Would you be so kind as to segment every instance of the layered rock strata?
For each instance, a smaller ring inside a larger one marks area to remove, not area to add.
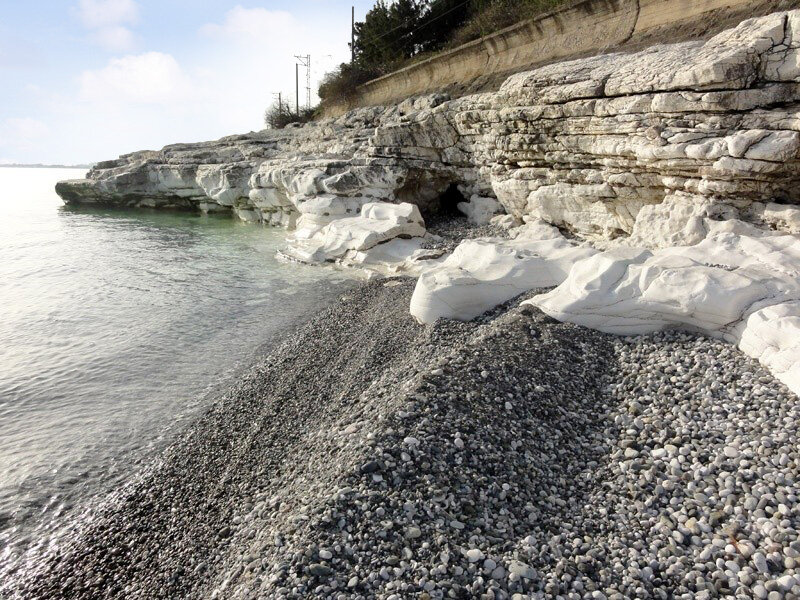
[[[384,202],[371,202],[363,205],[358,216],[336,219],[315,232],[303,228],[288,238],[290,243],[283,253],[285,257],[302,262],[334,262],[342,266],[362,268],[387,274],[417,274],[425,267],[440,257],[441,253],[424,249],[423,244],[428,235],[423,219],[417,206],[408,203],[392,204]]]
[[[800,118],[800,10],[750,20],[707,41],[658,46],[633,54],[612,54],[560,63],[510,77],[500,91],[451,100],[435,95],[406,101],[396,106],[359,109],[334,120],[317,121],[301,128],[233,136],[215,142],[173,145],[156,152],[138,152],[96,165],[85,180],[62,182],[57,190],[67,203],[180,208],[234,212],[241,218],[291,226],[319,228],[337,218],[357,215],[363,203],[408,201],[429,210],[449,185],[456,184],[464,195],[497,198],[507,212],[518,218],[533,216],[601,243],[630,237],[650,247],[697,241],[703,234],[701,220],[738,218],[769,227],[786,228],[779,208],[800,203]],[[788,217],[798,226],[797,212]]]
[[[425,322],[439,317],[468,318],[531,287],[561,284],[554,293],[533,302],[554,316],[618,333],[637,333],[665,327],[687,326],[731,339],[780,373],[797,373],[798,295],[800,206],[800,10],[749,20],[706,41],[657,46],[632,54],[609,54],[551,65],[510,77],[498,92],[448,99],[443,94],[408,100],[396,106],[364,109],[295,129],[235,136],[211,143],[169,146],[159,152],[139,152],[97,165],[86,180],[63,182],[56,189],[67,203],[177,208],[234,212],[239,218],[294,228],[287,255],[300,260],[338,262],[421,275],[411,312]],[[520,229],[513,240],[467,241],[449,258],[424,265],[424,224],[407,209],[391,209],[385,204],[415,204],[423,215],[437,212],[455,186],[465,201],[459,205],[475,222],[485,222],[501,206],[505,226],[533,224],[527,235]],[[798,392],[797,375],[782,376]],[[571,241],[542,224],[558,227]],[[634,315],[619,314],[622,305]]]

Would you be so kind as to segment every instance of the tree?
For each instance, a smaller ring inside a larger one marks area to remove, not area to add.
[[[486,3],[490,0],[472,0],[465,3],[465,0],[433,0],[427,4],[426,9],[421,19],[421,25],[417,35],[420,51],[430,51],[440,49],[450,38],[454,30],[461,26],[473,15],[474,7]]]
[[[332,71],[324,75],[320,83],[318,90],[318,95],[322,101],[331,100],[345,99],[355,94],[357,86],[381,74],[378,70],[360,68],[356,65],[346,63],[342,63]]]
[[[385,72],[389,70],[398,62],[412,56],[420,50],[416,33],[425,4],[413,0],[397,0],[389,5],[385,0],[379,0],[367,14],[363,22],[356,23],[355,58],[358,67],[363,70]]]
[[[342,64],[321,82],[319,94],[321,99],[345,98],[355,93],[355,88],[362,83],[401,67],[408,59],[421,53],[437,51],[445,46],[464,43],[563,4],[570,0],[376,0],[376,4],[366,15],[364,21],[355,24],[354,59],[352,64]]]

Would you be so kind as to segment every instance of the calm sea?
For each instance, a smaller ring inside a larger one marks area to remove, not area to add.
[[[49,532],[91,500],[125,481],[150,454],[165,445],[184,422],[192,418],[259,349],[292,323],[308,315],[348,285],[344,275],[328,269],[280,262],[274,257],[284,235],[282,231],[245,224],[228,217],[207,217],[189,214],[66,208],[52,190],[57,180],[82,177],[85,172],[66,169],[0,169],[0,573],[25,549],[46,542]]]

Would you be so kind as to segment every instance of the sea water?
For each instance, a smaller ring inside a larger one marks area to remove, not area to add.
[[[309,315],[348,284],[349,278],[330,269],[282,262],[275,258],[285,232],[226,218],[195,214],[65,207],[53,190],[57,180],[83,177],[84,171],[65,169],[0,168],[0,574],[25,548],[43,541],[51,530],[90,501],[124,482],[218,391],[246,364],[291,324]]]

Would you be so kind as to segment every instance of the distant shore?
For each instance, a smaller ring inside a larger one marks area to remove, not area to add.
[[[79,169],[77,168],[88,169],[94,165],[90,164],[64,165],[62,164],[29,164],[11,163],[9,164],[0,164],[0,168],[72,168]]]

